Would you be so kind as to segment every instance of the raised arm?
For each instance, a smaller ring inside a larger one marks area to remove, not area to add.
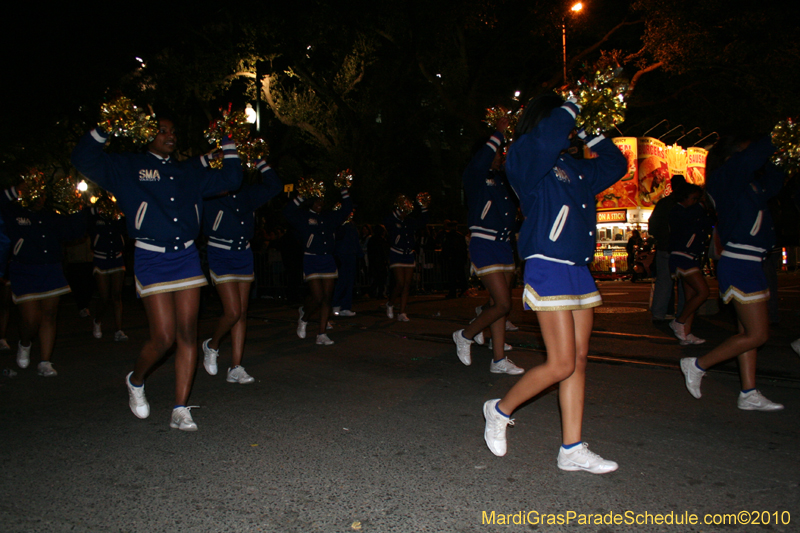
[[[473,157],[464,172],[462,178],[464,189],[468,197],[472,193],[483,183],[491,167],[497,152],[503,141],[503,135],[498,123],[498,130],[487,141]],[[500,119],[505,121],[507,124],[507,119]]]
[[[260,183],[247,188],[247,199],[248,207],[254,210],[265,204],[283,191],[283,184],[276,172],[263,160],[259,160],[257,164],[262,179]]]
[[[221,143],[223,154],[223,167],[219,170],[211,169],[208,165],[208,161],[206,157],[202,157],[200,160],[205,172],[202,188],[203,197],[211,197],[227,191],[234,191],[239,189],[243,176],[241,161],[237,151],[235,141],[226,136]]]
[[[532,192],[555,165],[562,152],[569,147],[569,134],[574,128],[576,118],[581,109],[574,100],[570,99],[560,107],[553,110],[548,117],[541,119],[533,130],[523,135],[511,145],[506,162],[506,173],[513,188],[521,194]]]
[[[71,157],[72,163],[79,172],[103,188],[113,193],[118,194],[118,182],[120,178],[119,170],[115,164],[116,156],[107,153],[102,149],[110,136],[98,127],[90,131],[83,136],[73,150]]]
[[[627,160],[614,143],[602,134],[592,138],[588,137],[582,129],[577,135],[585,142],[587,147],[597,154],[596,158],[581,161],[581,170],[590,185],[592,193],[596,195],[605,190],[627,174]]]

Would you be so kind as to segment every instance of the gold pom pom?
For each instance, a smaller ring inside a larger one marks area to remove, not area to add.
[[[396,198],[394,202],[394,208],[400,213],[405,216],[409,214],[413,211],[414,207],[412,202],[407,196],[403,194],[399,194]]]
[[[154,115],[145,112],[133,104],[131,100],[123,96],[101,105],[101,118],[98,126],[113,136],[130,138],[136,143],[146,144],[152,141],[158,132],[158,123]]]
[[[416,199],[417,203],[423,208],[427,209],[431,201],[431,195],[426,192],[421,192],[417,194]]]
[[[78,188],[78,183],[76,177],[66,174],[64,174],[52,181],[48,186],[47,194],[52,208],[56,213],[63,214],[72,214],[81,210],[84,204],[82,193]]]
[[[19,199],[20,204],[26,208],[35,208],[42,198],[46,198],[46,178],[44,173],[35,168],[31,168],[26,174],[22,176],[22,184],[18,187]]]
[[[497,130],[497,122],[504,117],[508,119],[508,126],[503,133],[506,138],[509,139],[513,137],[513,133],[523,109],[524,108],[520,108],[515,113],[503,106],[497,106],[488,109],[484,120],[492,129]]]
[[[222,118],[213,121],[204,133],[205,137],[209,143],[219,149],[223,138],[228,135],[237,145],[237,151],[240,157],[245,163],[249,162],[248,155],[246,146],[249,140],[250,132],[250,125],[244,111],[231,112],[230,105],[227,110],[222,110]],[[222,167],[222,159],[214,159],[210,161],[210,167],[218,169]]]
[[[350,188],[353,180],[353,176],[349,168],[338,173],[334,181],[334,186],[339,189]]]
[[[772,142],[778,149],[772,157],[772,162],[783,169],[788,174],[792,174],[796,172],[800,169],[800,126],[790,118],[780,122],[774,127],[771,133],[771,138]]]
[[[243,144],[239,145],[238,152],[244,164],[251,169],[256,168],[256,161],[260,159],[266,160],[269,154],[269,147],[267,142],[261,138],[256,138],[254,139],[249,139]]]
[[[576,89],[561,92],[561,96],[566,99],[575,98],[582,109],[576,120],[576,127],[584,129],[589,135],[597,135],[612,128],[617,124],[624,122],[626,105],[625,100],[625,94],[628,88],[628,83],[621,75],[621,69],[615,69],[609,67],[604,71],[596,71],[594,79],[590,82],[578,81]]]
[[[324,183],[320,181],[318,182],[310,178],[301,178],[298,183],[297,188],[298,195],[304,198],[324,198],[325,188]]]

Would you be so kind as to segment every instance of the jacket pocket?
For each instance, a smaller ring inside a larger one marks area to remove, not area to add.
[[[135,220],[135,229],[140,230],[144,220],[148,204],[146,202],[142,202],[139,207],[136,213]]]
[[[480,218],[483,220],[487,214],[492,204],[492,202],[490,199],[485,205]]]
[[[549,235],[549,239],[554,242],[558,239],[566,223],[568,217],[569,209],[568,205],[563,205],[556,218],[552,227]]]
[[[763,211],[759,211],[753,226],[750,231],[750,235],[753,236],[757,235],[760,230],[762,222],[763,216]]]
[[[223,216],[223,210],[220,210],[217,215],[214,222],[212,229],[213,231],[217,231]]]

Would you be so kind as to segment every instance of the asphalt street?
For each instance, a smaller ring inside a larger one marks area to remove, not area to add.
[[[735,362],[715,368],[704,378],[700,401],[688,395],[678,365],[679,358],[703,354],[735,330],[728,310],[698,317],[694,333],[709,340],[704,346],[679,347],[666,324],[654,325],[647,310],[649,283],[600,282],[605,304],[596,310],[588,373],[584,436],[592,450],[619,463],[619,471],[605,475],[560,471],[555,464],[561,438],[556,390],[547,391],[515,412],[516,425],[508,430],[508,455],[495,458],[483,443],[482,402],[502,396],[518,378],[489,373],[490,351],[475,345],[471,367],[460,364],[450,334],[467,323],[486,296],[451,299],[436,294],[412,297],[407,324],[387,319],[378,300],[358,299],[355,317],[335,319],[330,336],[336,343],[328,348],[295,337],[297,307],[280,300],[260,299],[251,304],[244,366],[257,382],[244,386],[224,381],[231,345],[223,342],[217,377],[198,369],[190,402],[198,432],[169,429],[174,383],[173,358],[167,358],[145,383],[152,415],[140,421],[129,411],[124,379],[148,333],[140,303],[128,298],[125,319],[129,342],[114,342],[110,327],[101,341],[91,337],[91,319],[81,319],[70,296],[62,299],[54,364],[60,375],[54,378],[37,377],[38,346],[35,341],[29,369],[16,369],[13,351],[0,354],[0,367],[18,373],[0,378],[0,530],[6,532],[287,532],[700,531],[800,531],[800,359],[788,345],[800,335],[800,274],[780,275],[780,320],[759,355],[759,389],[770,399],[785,404],[785,411],[769,413],[740,411],[736,404],[739,384]],[[511,319],[521,330],[507,334],[513,362],[528,369],[544,361],[545,352],[534,314],[522,311],[517,289]],[[200,340],[211,335],[219,305],[211,299],[200,323]],[[16,324],[11,321],[9,343],[16,346]]]

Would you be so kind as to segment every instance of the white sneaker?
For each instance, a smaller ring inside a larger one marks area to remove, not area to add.
[[[800,338],[796,339],[798,340],[793,341],[790,345],[793,350],[799,355],[800,355]]]
[[[191,407],[179,407],[174,409],[171,416],[170,427],[175,429],[179,429],[183,431],[196,431],[198,428],[196,424],[193,420],[190,411]]]
[[[504,343],[504,352],[510,351],[514,348],[512,346],[507,343]],[[493,348],[493,346],[492,339],[490,338],[488,346],[488,347],[491,351]]]
[[[473,339],[474,342],[479,345],[484,345],[485,340],[484,337],[483,332],[480,332],[474,336]]]
[[[386,312],[387,316],[389,319],[393,319],[394,317],[394,315],[393,306],[392,306],[387,303],[386,306]]]
[[[338,316],[341,310],[342,309],[338,306],[336,306],[332,308],[332,312],[333,314]]]
[[[232,383],[247,384],[251,384],[256,380],[248,374],[242,366],[236,366],[236,367],[228,369],[226,381]]]
[[[126,383],[129,394],[129,405],[131,410],[135,416],[141,419],[144,419],[148,417],[150,413],[150,408],[145,395],[144,384],[139,387],[133,385],[130,381],[133,372],[130,372],[126,377]]]
[[[504,373],[512,375],[516,375],[523,374],[525,370],[515,365],[511,360],[507,358],[503,358],[502,360],[495,362],[493,359],[490,364],[490,373]]]
[[[505,331],[517,331],[519,330],[518,326],[514,325],[510,320],[506,320],[505,329]]]
[[[19,367],[23,369],[29,367],[31,346],[23,347],[19,341],[16,360]]]
[[[457,349],[457,356],[463,364],[468,366],[471,365],[471,345],[475,341],[467,339],[463,336],[463,329],[453,332],[452,337]]]
[[[0,351],[10,350],[10,347],[6,339],[0,339]]]
[[[559,468],[566,471],[578,471],[583,470],[595,474],[601,474],[613,472],[618,469],[618,465],[615,461],[606,460],[588,449],[588,443],[583,442],[569,450],[565,450],[562,445],[559,451],[557,462]]]
[[[328,334],[319,334],[316,338],[316,344],[319,345],[332,345],[335,343],[326,335]]]
[[[304,312],[303,307],[299,307],[299,316],[297,328],[297,336],[301,339],[306,339],[306,332],[307,322],[303,321]]]
[[[57,376],[57,372],[52,366],[51,362],[47,361],[42,361],[38,364],[37,369],[38,375],[45,377],[53,377]]]
[[[356,314],[354,311],[345,309],[346,310],[342,310],[337,313],[336,312],[337,316],[341,316],[348,317],[356,316]]]
[[[408,322],[410,321],[406,313],[401,313],[397,316],[397,320],[400,322]]]
[[[705,375],[705,371],[698,369],[696,365],[697,358],[684,358],[680,360],[680,366],[685,378],[686,386],[691,395],[697,399],[701,398],[700,386],[701,378]]]
[[[705,343],[707,339],[702,339],[697,337],[691,333],[690,333],[685,336],[685,339],[680,341],[679,344],[684,346],[687,345],[697,345]]]
[[[219,354],[217,350],[210,348],[209,343],[212,339],[210,338],[203,341],[202,345],[202,349],[204,356],[203,365],[209,375],[217,375],[218,371],[217,358]]]
[[[507,451],[506,430],[507,426],[514,426],[514,420],[508,417],[503,416],[497,411],[496,407],[501,399],[493,399],[484,403],[483,410],[484,417],[486,421],[485,426],[484,438],[487,445],[492,453],[497,456],[504,456]]]
[[[95,339],[102,339],[102,334],[101,323],[96,322],[98,321],[93,321],[93,329],[92,333]]]
[[[771,411],[778,411],[784,408],[783,404],[776,403],[771,401],[765,397],[757,390],[753,390],[745,394],[741,392],[740,393],[737,404],[739,409],[744,410]]]
[[[672,330],[677,338],[682,341],[686,341],[686,335],[684,331],[684,324],[679,323],[675,320],[673,320],[668,324]]]
[[[333,329],[333,325],[332,322],[328,321],[326,325],[326,330],[331,330]]]
[[[121,342],[129,340],[128,337],[122,330],[118,330],[114,335],[114,341],[117,342]]]

